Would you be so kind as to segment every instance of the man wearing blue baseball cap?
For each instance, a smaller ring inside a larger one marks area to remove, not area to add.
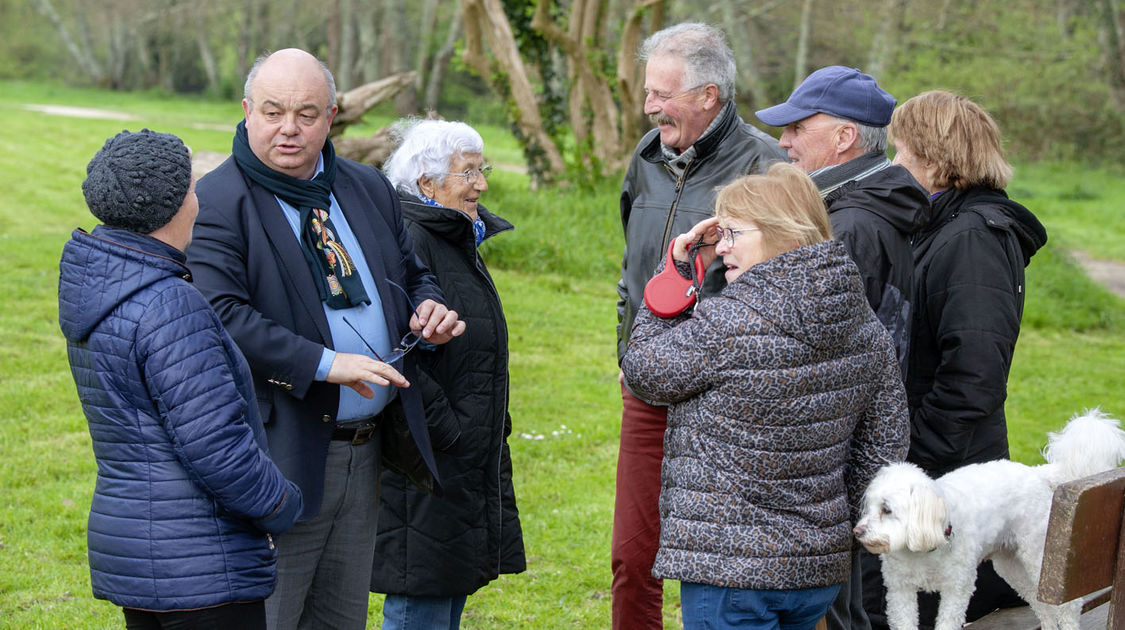
[[[891,164],[886,155],[887,128],[897,100],[878,86],[874,78],[853,68],[829,66],[813,72],[793,92],[785,102],[756,112],[757,117],[768,125],[785,128],[778,143],[792,162],[810,174],[825,201],[835,237],[844,243],[860,271],[870,305],[894,339],[904,380],[910,334],[913,263],[910,236],[924,223],[929,213],[929,195],[905,168]],[[845,583],[827,616],[829,630],[870,630],[871,625],[862,605],[863,588],[859,556],[854,553],[851,583]],[[852,504],[859,504],[859,496],[852,498]]]

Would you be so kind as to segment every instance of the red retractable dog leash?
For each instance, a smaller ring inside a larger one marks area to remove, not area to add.
[[[684,278],[676,268],[674,256],[675,240],[670,243],[664,269],[652,277],[646,285],[643,294],[645,303],[651,312],[662,318],[669,318],[679,315],[695,303],[703,281],[705,271],[699,249],[706,245],[701,238],[689,250],[689,256],[693,259],[692,278]]]

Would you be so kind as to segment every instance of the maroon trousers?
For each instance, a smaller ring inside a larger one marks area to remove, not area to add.
[[[616,481],[616,492],[611,554],[613,576],[612,587],[612,626],[614,630],[662,629],[662,581],[651,575],[659,540],[660,525],[658,504],[661,487],[661,467],[663,455],[663,438],[667,423],[667,407],[652,406],[635,397],[622,385],[623,411]]]

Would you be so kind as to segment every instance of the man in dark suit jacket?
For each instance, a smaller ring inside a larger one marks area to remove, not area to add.
[[[410,350],[419,338],[438,345],[462,333],[466,324],[444,306],[435,280],[415,256],[394,189],[377,169],[336,157],[327,133],[337,109],[334,80],[325,66],[305,51],[290,48],[259,59],[248,75],[243,106],[246,119],[236,131],[232,157],[198,183],[200,211],[188,260],[198,288],[207,296],[250,364],[272,456],[285,475],[301,486],[306,505],[302,520],[278,544],[278,586],[266,603],[269,628],[365,628],[374,546],[381,436],[411,435],[400,443],[413,449],[437,482],[420,396],[401,373],[412,369]],[[394,460],[398,452],[381,453]]]

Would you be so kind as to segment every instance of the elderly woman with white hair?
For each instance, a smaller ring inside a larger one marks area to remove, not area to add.
[[[477,247],[485,240],[513,226],[480,205],[479,200],[488,187],[489,166],[484,164],[482,137],[471,127],[460,122],[428,120],[415,123],[406,130],[402,142],[383,168],[398,190],[406,225],[413,239],[415,252],[435,275],[449,306],[469,324],[465,334],[447,344],[421,351],[420,373],[409,376],[413,386],[421,388],[444,495],[438,498],[412,486],[406,477],[390,470],[382,474],[381,506],[371,591],[385,593],[383,630],[457,628],[468,596],[502,573],[521,573],[525,568],[524,547],[512,480],[512,466],[506,437],[512,432],[508,406],[508,336],[501,300]]]

